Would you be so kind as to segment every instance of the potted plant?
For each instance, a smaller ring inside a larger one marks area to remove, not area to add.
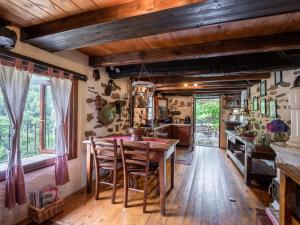
[[[281,120],[277,119],[267,124],[267,130],[273,135],[271,135],[273,143],[274,142],[283,142],[287,141],[288,137],[287,133],[289,129],[288,125]]]

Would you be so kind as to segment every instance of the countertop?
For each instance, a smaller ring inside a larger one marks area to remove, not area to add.
[[[226,130],[226,133],[229,135],[235,136],[236,139],[253,148],[255,147],[255,145],[254,140],[250,139],[251,138],[244,137],[238,134],[237,131],[233,130]]]
[[[167,127],[171,125],[180,126],[192,126],[192,124],[177,123],[160,123],[160,125],[156,127],[152,128],[155,130],[161,129]]]

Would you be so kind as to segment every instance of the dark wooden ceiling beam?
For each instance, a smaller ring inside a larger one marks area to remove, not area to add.
[[[157,77],[153,77],[152,80],[154,83],[163,84],[169,84],[171,85],[175,83],[187,83],[202,82],[206,84],[209,83],[221,82],[225,82],[229,81],[231,82],[250,81],[257,82],[257,81],[270,78],[270,73],[256,73],[252,74],[248,74],[228,75],[222,76],[202,77],[193,77],[173,76]],[[143,77],[139,80],[149,80],[149,78],[143,78]]]
[[[295,12],[300,10],[300,0],[278,0],[266,1],[250,0],[246,1],[226,0],[210,0],[202,3],[197,3],[179,7],[141,15],[136,15],[134,11],[138,8],[131,8],[124,4],[79,15],[72,16],[43,24],[21,29],[21,40],[51,52],[73,49],[114,41],[140,37],[157,34],[182,30],[222,23],[247,19],[286,13]],[[125,12],[127,18],[120,16]]]
[[[117,55],[93,56],[89,58],[89,63],[91,67],[110,66],[114,66],[135,64],[148,63],[188,59],[199,58],[215,57],[232,55],[256,53],[259,52],[263,52],[278,51],[294,49],[300,49],[300,32],[293,32],[289,33],[276,34],[258,37],[253,37],[241,39],[219,41],[215,42],[193,45],[169,48],[126,53]]]
[[[163,90],[163,88],[172,88],[177,89],[175,88],[190,89],[188,88],[192,89],[208,87],[223,87],[227,88],[240,87],[248,87],[255,83],[245,83],[242,81],[238,81],[240,82],[229,82],[231,83],[225,82],[190,82],[172,83],[161,83],[155,84],[155,86],[156,90],[161,89],[159,90]],[[197,86],[194,85],[197,84]]]
[[[212,58],[196,59],[177,61],[145,64],[145,67],[149,76],[155,77],[176,76],[192,76],[197,77],[226,75],[245,74],[249,74],[260,73],[266,73],[271,71],[296,69],[300,67],[300,50],[290,50],[288,51],[280,52],[262,53],[242,55],[228,56],[218,57]],[[120,66],[116,69],[107,68],[107,71],[110,77],[115,78],[138,77],[141,69],[141,65],[128,65],[124,66]]]
[[[250,86],[248,85],[239,84],[237,85],[206,85],[190,86],[184,87],[186,86],[175,86],[159,87],[155,86],[155,90],[158,91],[180,90],[191,90],[195,91],[208,90],[228,90],[232,90],[245,89]]]
[[[199,91],[191,90],[173,90],[163,91],[159,91],[160,94],[165,95],[214,95],[231,94],[239,94],[244,89],[239,89],[241,90],[203,90]]]

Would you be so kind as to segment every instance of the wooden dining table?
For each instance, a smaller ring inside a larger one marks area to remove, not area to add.
[[[165,215],[166,201],[166,180],[167,176],[166,171],[166,162],[170,157],[170,166],[171,170],[170,175],[171,180],[170,183],[170,190],[174,189],[175,171],[176,145],[180,141],[173,139],[165,139],[146,137],[141,142],[150,142],[150,160],[155,161],[159,163],[159,181],[160,203],[160,209],[161,215]],[[89,140],[86,140],[82,143],[86,144],[87,164],[86,163],[87,186],[87,193],[92,193],[92,187],[93,155],[91,149],[91,144]],[[128,136],[107,136],[109,137],[98,138],[94,139],[96,145],[98,140],[105,139],[117,139],[118,146],[120,146],[120,139],[127,140],[131,138]]]

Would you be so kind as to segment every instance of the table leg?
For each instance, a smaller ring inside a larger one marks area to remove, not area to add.
[[[171,158],[171,163],[170,161],[171,167],[171,184],[170,189],[172,190],[174,188],[175,178],[175,166],[176,154],[176,150],[172,153]]]
[[[251,181],[252,179],[251,175],[252,169],[252,158],[245,153],[245,166],[244,177],[244,181],[246,184],[247,185],[251,185]]]
[[[160,209],[161,215],[165,216],[165,209],[166,191],[166,166],[164,154],[163,153],[160,157],[159,164],[159,174],[160,186]]]
[[[93,155],[91,153],[91,146],[89,143],[87,146],[87,160],[86,169],[87,189],[87,194],[93,193],[92,192],[92,179],[93,163]]]

